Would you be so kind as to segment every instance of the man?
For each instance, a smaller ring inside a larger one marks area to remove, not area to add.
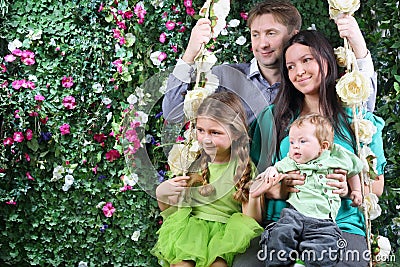
[[[258,3],[248,14],[247,25],[250,29],[252,48],[254,57],[249,63],[219,65],[213,68],[213,73],[217,75],[219,80],[219,90],[232,90],[242,98],[248,117],[248,125],[252,122],[262,109],[272,103],[277,94],[280,84],[280,61],[282,49],[287,40],[301,29],[301,17],[297,9],[289,1],[282,1],[266,1]],[[168,122],[182,122],[184,117],[183,110],[184,97],[189,87],[189,83],[193,82],[195,77],[194,60],[202,45],[209,42],[211,34],[210,20],[204,18],[199,20],[193,29],[186,51],[175,67],[168,80],[167,89],[162,105],[164,116]],[[356,21],[353,16],[344,16],[336,21],[341,38],[346,37],[353,48],[356,56],[359,69],[365,76],[371,80],[373,91],[368,101],[368,110],[373,112],[376,96],[376,78],[371,57],[369,53],[364,39]]]

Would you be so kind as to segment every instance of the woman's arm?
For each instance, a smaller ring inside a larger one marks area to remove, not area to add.
[[[255,197],[249,196],[249,201],[247,202],[243,202],[242,205],[242,213],[253,218],[258,222],[261,223],[262,219],[262,204],[261,197]]]
[[[378,176],[377,177],[374,181],[372,185],[372,192],[378,196],[379,197],[382,195],[384,187],[384,176],[383,174]],[[365,194],[368,194],[370,191],[369,185],[368,187],[366,184],[365,189]]]

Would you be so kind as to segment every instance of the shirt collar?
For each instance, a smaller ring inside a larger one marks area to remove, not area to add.
[[[249,78],[251,78],[257,75],[260,75],[260,73],[258,65],[256,58],[253,58],[251,61],[249,74],[246,76]]]

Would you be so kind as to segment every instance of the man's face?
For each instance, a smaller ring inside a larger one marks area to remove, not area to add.
[[[253,53],[258,62],[260,68],[279,68],[279,62],[281,57],[282,51],[284,45],[290,38],[295,32],[289,33],[286,26],[276,21],[272,14],[265,14],[255,18],[250,26],[251,40]]]

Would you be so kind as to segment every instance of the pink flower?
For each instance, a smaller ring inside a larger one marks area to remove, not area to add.
[[[125,186],[120,188],[120,192],[124,192],[128,190],[132,190],[132,186],[128,185],[123,185]]]
[[[103,3],[101,3],[99,8],[98,11],[99,12],[101,12],[102,11],[104,7]]]
[[[109,162],[113,162],[113,161],[118,159],[118,157],[119,159],[121,155],[120,154],[117,150],[113,149],[109,151],[106,154],[106,158]]]
[[[69,77],[64,76],[62,79],[62,83],[61,81],[63,87],[68,88],[72,87],[74,83],[73,84],[73,79],[70,75]]]
[[[106,136],[102,133],[98,134],[94,134],[94,140],[98,142],[99,143],[101,143],[105,141],[107,137],[108,136]]]
[[[4,61],[7,62],[13,62],[16,58],[14,55],[10,54],[8,56],[7,54],[4,58]]]
[[[188,7],[186,8],[186,12],[189,16],[193,16],[195,13],[195,11],[193,7]]]
[[[120,30],[116,29],[112,29],[113,33],[113,37],[116,38],[120,38],[121,34]]]
[[[64,124],[58,129],[60,129],[61,135],[65,135],[70,134],[70,125],[68,124]]]
[[[133,17],[133,15],[132,11],[127,11],[122,15],[127,19],[129,19]]]
[[[184,5],[186,8],[191,7],[192,7],[192,0],[184,0]]]
[[[42,101],[45,100],[45,97],[41,95],[37,95],[33,98],[38,101]]]
[[[69,109],[70,110],[75,108],[76,106],[75,98],[72,96],[68,96],[64,97],[64,98],[62,102],[65,108]]]
[[[14,132],[13,136],[13,140],[16,142],[20,142],[19,143],[23,142],[24,138],[24,136],[22,132]]]
[[[117,21],[117,26],[120,28],[126,30],[124,29],[128,29],[127,28],[124,21],[119,21],[118,23]]]
[[[49,118],[48,117],[47,115],[45,118],[41,118],[39,119],[42,124],[46,124]]]
[[[27,129],[25,133],[25,136],[28,141],[32,140],[33,136],[33,131],[31,129]]]
[[[180,29],[179,28],[178,32],[183,32],[187,29],[186,28],[183,24]]]
[[[108,217],[112,217],[112,216],[116,209],[113,206],[111,202],[107,202],[103,207],[102,210],[105,216]]]
[[[179,136],[176,138],[176,142],[182,142],[186,139],[184,137],[180,136]]]
[[[3,72],[3,73],[7,71],[7,69],[5,65],[4,64],[0,64],[1,72]]]
[[[175,54],[176,53],[178,52],[178,47],[175,45],[171,45],[172,50]]]
[[[167,58],[167,54],[165,52],[161,52],[159,56],[158,55],[158,60],[161,62]]]
[[[16,203],[12,198],[11,200],[6,202],[6,204],[11,205],[16,205]]]
[[[147,12],[146,11],[143,6],[143,4],[139,2],[140,3],[137,3],[134,9],[134,12],[138,18],[138,23],[141,24],[144,22],[144,17]]]
[[[11,146],[14,142],[14,140],[10,137],[8,137],[4,139],[3,142],[4,146],[8,146],[7,145]]]
[[[19,118],[20,118],[19,114],[19,110],[15,110],[14,113],[14,117],[18,119]]]
[[[21,56],[21,60],[24,64],[29,65],[33,65],[35,63],[34,56],[35,58],[35,54],[31,51],[27,50],[23,50],[25,51],[22,51]]]
[[[159,40],[161,43],[165,43],[166,39],[166,35],[164,32],[160,34]]]
[[[26,161],[30,162],[28,161],[30,161],[30,157],[28,153],[26,153],[24,154]]]
[[[242,19],[247,20],[248,18],[248,14],[245,12],[240,12],[240,17],[241,15]]]
[[[175,22],[171,21],[167,21],[165,25],[168,30],[173,30],[175,27]]]
[[[21,56],[22,55],[22,51],[20,49],[16,49],[12,51],[12,54],[16,56]]]
[[[27,172],[26,175],[29,181],[30,180],[34,180],[34,178],[29,174],[31,173]]]

